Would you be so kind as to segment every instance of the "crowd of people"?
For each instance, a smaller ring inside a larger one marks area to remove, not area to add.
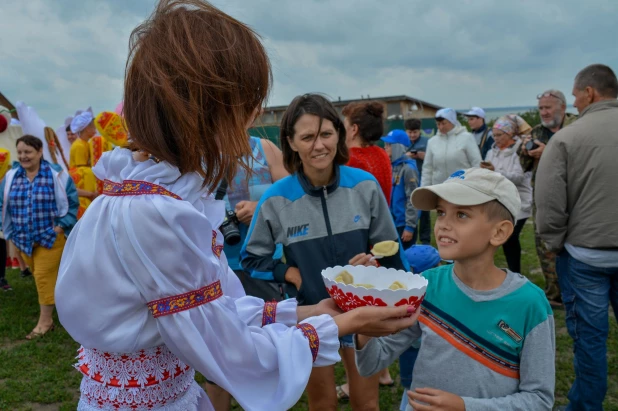
[[[567,101],[563,92],[552,89],[537,95],[541,123],[532,127],[518,114],[508,114],[488,124],[482,107],[460,114],[450,107],[436,111],[437,134],[422,136],[420,119],[406,119],[403,128],[385,132],[384,104],[376,100],[351,103],[339,114],[331,102],[319,93],[294,97],[281,120],[279,145],[247,133],[258,117],[272,83],[269,60],[257,35],[248,27],[204,2],[161,0],[152,16],[133,32],[123,100],[114,114],[80,110],[66,120],[60,136],[39,137],[28,133],[17,139],[15,165],[4,168],[0,188],[2,249],[7,268],[20,267],[21,277],[34,277],[40,305],[39,321],[25,339],[37,339],[54,330],[54,309],[67,332],[80,344],[77,368],[83,375],[78,410],[123,409],[230,410],[232,397],[246,410],[289,409],[306,390],[310,410],[335,410],[344,399],[356,410],[379,410],[379,386],[395,384],[387,368],[399,359],[400,382],[405,388],[401,410],[552,410],[556,377],[553,309],[566,309],[568,331],[574,341],[576,378],[570,390],[568,410],[601,410],[607,387],[608,305],[618,317],[618,193],[613,183],[618,172],[618,82],[612,69],[595,63],[576,75],[573,90],[579,117],[566,113]],[[337,265],[383,266],[422,274],[430,281],[422,307],[362,307],[343,314],[328,296],[320,272]],[[536,247],[545,282],[544,292],[522,275],[520,233],[532,217]],[[372,246],[387,239],[400,242],[399,253],[376,261],[371,252]],[[122,118],[123,138],[108,137],[107,125]],[[333,365],[342,360],[347,382],[337,387]],[[494,256],[502,247],[508,267],[495,267]],[[208,379],[203,388],[194,381],[195,369]],[[0,272],[0,287],[10,292],[4,268]]]

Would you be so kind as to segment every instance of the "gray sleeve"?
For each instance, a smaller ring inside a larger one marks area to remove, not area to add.
[[[412,192],[418,187],[418,175],[416,171],[410,167],[406,167],[404,173],[405,185],[406,207],[405,219],[406,223],[406,229],[410,229],[415,230],[417,225],[418,212],[410,200]]]
[[[421,330],[418,321],[415,325],[396,334],[387,337],[373,338],[361,349],[356,349],[356,362],[359,374],[362,376],[367,377],[377,373],[389,366],[416,341],[421,337]],[[354,344],[356,345],[356,336]]]
[[[285,282],[285,276],[288,266],[277,259],[272,258],[276,248],[275,237],[276,239],[276,231],[280,226],[277,218],[268,218],[276,216],[271,204],[268,200],[258,203],[256,211],[241,251],[241,264],[244,269],[249,272],[257,271],[264,272],[272,272],[274,281]]]
[[[369,229],[369,241],[374,244],[381,241],[392,240],[397,240],[398,236],[391,214],[388,204],[385,199],[377,182],[372,186],[370,201],[371,222]]]
[[[553,316],[549,316],[546,321],[542,322],[531,331],[525,339],[520,360],[520,377],[519,392],[504,397],[481,399],[477,398],[463,397],[466,411],[551,411],[554,403],[555,373],[555,344],[554,321]]]

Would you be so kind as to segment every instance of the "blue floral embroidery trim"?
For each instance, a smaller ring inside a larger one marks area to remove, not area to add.
[[[198,290],[191,291],[186,293],[157,300],[147,303],[148,308],[155,318],[172,314],[191,309],[213,301],[217,299],[223,295],[221,285],[219,280]]]
[[[305,337],[309,340],[309,344],[312,354],[314,363],[316,361],[319,350],[319,338],[317,332],[314,327],[310,324],[306,323],[302,323],[295,326],[302,331]]]
[[[114,182],[109,180],[104,180],[103,189],[103,195],[116,196],[149,195],[162,195],[171,197],[182,201],[181,197],[159,185],[143,181],[129,180],[125,180],[121,183]]]
[[[276,322],[276,314],[277,302],[265,302],[263,311],[262,326],[262,327],[266,325],[272,324]]]

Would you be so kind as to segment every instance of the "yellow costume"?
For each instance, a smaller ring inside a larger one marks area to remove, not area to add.
[[[10,153],[7,149],[1,148],[0,149],[0,180],[3,178],[6,173],[11,167],[11,162]]]
[[[97,180],[91,169],[99,160],[104,152],[112,150],[113,146],[104,136],[95,136],[86,141],[79,137],[72,145],[70,152],[70,168],[69,172],[77,188],[91,192],[103,193],[103,182]],[[104,130],[107,123],[101,123],[102,116],[100,114],[95,121],[91,112],[87,110],[76,115],[71,122],[71,130],[76,133],[81,132],[94,122],[95,127],[99,128],[102,124]],[[78,219],[82,216],[92,200],[84,197],[79,197],[80,205],[78,212]]]
[[[86,166],[87,167],[91,167],[90,154],[90,147],[88,142],[80,138],[77,138],[71,147],[70,154],[70,168]]]
[[[79,137],[71,146],[70,155],[70,166],[69,173],[75,184],[77,189],[93,192],[97,192],[97,180],[91,168],[91,155],[90,144]],[[78,210],[77,219],[81,218],[85,211],[92,201],[90,198],[82,197],[80,195],[79,200],[80,205]]]
[[[106,141],[111,142],[114,146],[126,147],[128,144],[128,136],[121,116],[112,112],[100,112],[95,119],[95,125],[100,135],[104,137]]]
[[[104,152],[113,150],[113,145],[109,142],[102,136],[94,136],[88,142],[89,146],[91,165],[94,166],[99,160]],[[100,194],[103,190],[103,181],[96,179],[96,191]]]

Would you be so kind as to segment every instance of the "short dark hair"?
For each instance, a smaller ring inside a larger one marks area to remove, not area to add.
[[[516,217],[511,214],[506,207],[496,200],[491,201],[483,204],[483,210],[487,217],[491,221],[509,221],[514,224]]]
[[[404,129],[407,130],[420,130],[421,128],[421,119],[412,118],[410,119],[405,120],[404,125]]]
[[[71,130],[70,123],[66,128],[66,132],[71,132]]]
[[[378,141],[384,134],[384,104],[376,101],[370,101],[368,102],[354,102],[345,106],[342,111],[342,115],[348,118],[350,124],[356,124],[359,129],[359,135],[365,143],[371,145]]]
[[[295,97],[286,110],[281,121],[280,130],[280,141],[283,157],[284,165],[287,171],[292,174],[297,172],[301,167],[301,160],[299,154],[292,149],[288,137],[293,138],[295,131],[295,124],[302,115],[307,114],[315,115],[320,118],[320,130],[324,119],[332,122],[338,134],[337,154],[334,159],[334,164],[339,165],[346,164],[349,158],[348,150],[346,144],[346,134],[344,125],[337,111],[330,101],[320,94],[305,94]]]
[[[16,146],[21,142],[28,146],[32,147],[33,148],[37,151],[41,150],[43,146],[42,140],[34,136],[30,135],[23,135],[23,136],[17,139],[16,142]]]
[[[600,64],[594,64],[586,67],[578,73],[575,79],[574,85],[578,90],[582,90],[588,87],[595,89],[601,96],[611,98],[618,98],[618,81],[616,75],[610,67]]]

